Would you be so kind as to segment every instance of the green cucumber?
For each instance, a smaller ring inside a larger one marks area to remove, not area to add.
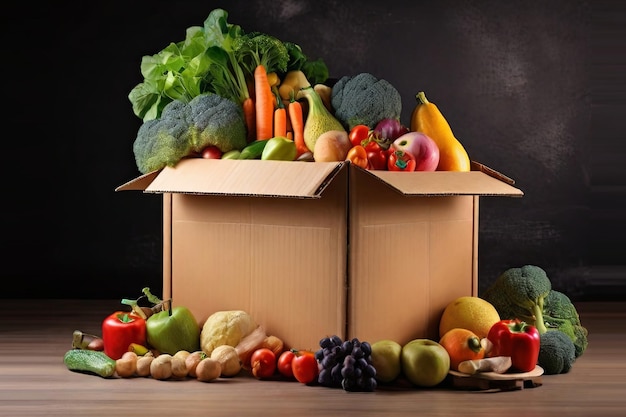
[[[82,349],[70,349],[64,356],[64,362],[68,369],[75,372],[92,373],[105,378],[113,376],[115,372],[116,361],[108,356],[104,352]]]
[[[238,159],[260,159],[264,149],[269,139],[263,140],[257,140],[252,142],[242,149]]]

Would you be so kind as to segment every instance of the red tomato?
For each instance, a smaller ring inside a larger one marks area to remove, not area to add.
[[[210,146],[205,147],[202,152],[202,157],[206,159],[221,159],[222,153],[222,151],[217,147],[213,145],[208,145]]]
[[[350,142],[352,143],[352,146],[361,145],[363,141],[369,137],[370,130],[367,125],[356,125],[350,130],[349,135]]]
[[[295,356],[292,361],[292,369],[294,377],[300,382],[304,384],[312,383],[317,378],[319,370],[317,360],[315,359],[314,352],[302,350],[296,351]]]
[[[367,169],[372,170],[387,170],[387,152],[381,149],[377,150],[369,151],[368,150],[367,155],[368,164]]]
[[[252,373],[255,377],[260,378],[268,378],[274,375],[276,368],[276,357],[273,351],[268,348],[260,348],[255,350],[251,356],[250,363]]]
[[[292,361],[295,356],[295,352],[292,350],[285,350],[279,357],[277,363],[277,368],[280,374],[288,378],[293,379],[294,377],[292,366]]]

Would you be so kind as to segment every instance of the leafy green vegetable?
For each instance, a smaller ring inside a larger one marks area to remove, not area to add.
[[[256,61],[263,62],[268,71],[285,72],[290,68],[301,67],[312,82],[324,82],[328,77],[328,70],[322,60],[309,61],[298,45],[281,41],[269,35],[256,32],[246,33],[241,26],[227,22],[228,14],[225,10],[217,8],[211,11],[202,26],[192,26],[187,29],[185,39],[178,42],[173,42],[156,54],[143,57],[141,63],[141,73],[144,79],[131,90],[128,97],[133,109],[134,114],[144,121],[158,119],[167,105],[175,100],[187,103],[200,94],[214,93],[240,104],[249,96],[247,84],[253,77],[253,69],[250,64]]]
[[[278,73],[282,80],[286,72],[298,70],[302,71],[311,84],[313,85],[326,82],[329,77],[329,71],[326,65],[322,59],[312,60],[308,59],[300,46],[292,42],[284,42],[284,44],[287,49],[289,56],[288,66],[285,73]]]

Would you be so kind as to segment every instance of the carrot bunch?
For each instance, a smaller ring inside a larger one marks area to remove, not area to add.
[[[254,70],[254,81],[252,86],[254,93],[249,100],[244,101],[243,108],[245,118],[249,131],[255,132],[250,140],[263,140],[278,136],[286,137],[295,141],[298,152],[298,157],[309,151],[304,142],[304,121],[302,104],[292,97],[286,106],[278,92],[278,80],[275,73],[268,73],[264,65],[259,63]]]

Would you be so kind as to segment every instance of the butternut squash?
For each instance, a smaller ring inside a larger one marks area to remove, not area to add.
[[[423,133],[433,139],[439,148],[440,156],[439,163],[437,167],[437,171],[470,171],[470,159],[465,149],[461,143],[454,135],[449,124],[437,106],[433,103],[427,100],[424,92],[419,92],[416,96],[417,104],[412,113],[410,123],[410,130]]]

